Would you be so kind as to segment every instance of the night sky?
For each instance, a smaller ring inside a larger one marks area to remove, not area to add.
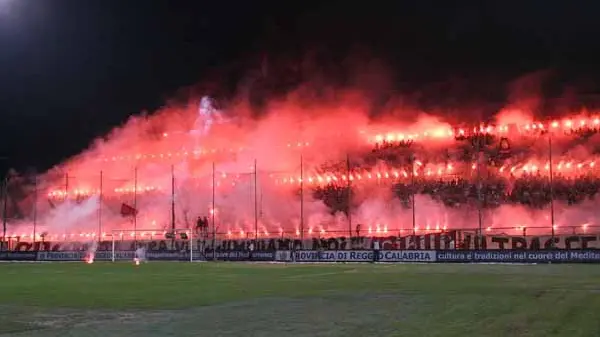
[[[344,85],[344,67],[356,68],[362,61],[376,59],[385,64],[389,82],[380,89],[457,104],[471,98],[498,103],[506,99],[508,83],[518,77],[533,73],[549,74],[548,96],[561,95],[567,87],[586,97],[596,96],[600,55],[598,13],[599,5],[593,1],[487,1],[467,2],[437,1],[375,2],[330,1],[318,2],[204,1],[64,0],[0,0],[0,157],[9,157],[0,166],[43,170],[82,150],[94,139],[142,110],[152,111],[171,99],[209,89],[221,95],[230,94],[246,72],[260,67],[260,60],[266,57],[276,63],[296,64],[310,56],[322,65],[320,71],[336,83]],[[262,88],[291,88],[300,81],[308,80],[312,74],[301,74],[300,78],[288,77],[282,65]]]

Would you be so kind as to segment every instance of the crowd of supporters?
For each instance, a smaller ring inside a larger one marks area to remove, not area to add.
[[[421,182],[415,186],[416,192],[426,194],[447,206],[459,206],[479,201],[480,199],[482,207],[489,208],[497,207],[503,204],[519,204],[534,208],[543,208],[549,205],[552,200],[563,202],[569,205],[578,204],[587,199],[593,199],[600,189],[600,179],[589,175],[572,178],[559,175],[553,177],[551,182],[548,176],[534,175],[524,175],[513,179],[504,179],[500,177],[483,179],[479,182],[475,180],[457,179],[449,181],[427,182]],[[404,185],[404,189],[411,188]]]
[[[492,208],[507,204],[520,205],[540,209],[548,206],[552,200],[570,205],[575,205],[587,200],[593,200],[600,190],[600,178],[595,176],[587,175],[576,177],[554,176],[551,183],[548,176],[534,175],[525,175],[511,179],[506,179],[502,177],[490,177],[478,180],[461,178],[437,180],[416,180],[412,182],[399,182],[391,186],[393,194],[407,208],[411,208],[411,199],[413,195],[425,195],[447,207],[477,206],[478,201],[483,208]],[[321,187],[314,190],[313,197],[323,201],[333,212],[346,212],[354,189],[362,188],[360,186],[332,185]]]

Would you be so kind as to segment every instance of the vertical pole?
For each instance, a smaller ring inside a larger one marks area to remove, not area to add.
[[[551,229],[552,243],[552,247],[554,247],[555,227],[555,218],[554,201],[553,178],[553,169],[552,146],[552,141],[551,132],[548,133],[549,156],[549,172],[550,194],[550,199],[551,221]]]
[[[301,197],[300,204],[300,238],[301,242],[303,242],[304,236],[304,182],[303,161],[303,157],[301,154],[300,159],[300,199]]]
[[[115,262],[115,242],[114,233],[115,233],[114,231],[111,233],[112,245],[111,249],[112,253],[112,262]]]
[[[189,248],[190,258],[190,262],[193,262],[193,240],[192,235],[193,237],[193,233],[190,227],[189,234]]]
[[[350,175],[350,158],[348,153],[347,155],[346,161],[347,175],[347,191],[348,195],[347,204],[347,212],[349,236],[351,239],[352,235],[352,218],[351,211],[352,213],[351,207],[352,193]]]
[[[478,244],[481,245],[481,241],[483,236],[482,225],[482,197],[481,188],[482,190],[481,181],[480,167],[481,147],[481,138],[482,134],[477,132],[476,149],[476,172],[477,194],[477,200],[478,222],[478,235],[479,239]]]
[[[255,212],[254,217],[255,237],[255,247],[258,243],[258,210],[257,189],[257,162],[255,158],[254,163],[254,214]],[[257,247],[254,248],[257,249]]]
[[[215,164],[213,161],[212,166],[212,197],[211,214],[212,236],[212,244],[213,256],[213,260],[216,260],[216,236],[215,215],[215,195],[216,185],[215,168]]]
[[[99,191],[98,212],[98,241],[101,242],[102,238],[102,214],[103,194],[103,171],[100,171],[100,178]]]
[[[38,189],[38,184],[37,175],[35,175],[34,178],[34,187],[33,214],[33,244],[34,250],[38,250],[36,249],[37,221],[37,209]]]
[[[411,154],[411,197],[412,219],[412,232],[414,237],[416,234],[416,214],[415,205],[416,207],[415,198],[415,192],[416,188],[415,179],[415,159],[414,154]]]
[[[69,180],[69,176],[67,172],[65,175],[65,194],[64,201],[67,201],[68,199]]]
[[[134,211],[134,217],[133,221],[134,233],[134,246],[136,250],[137,248],[137,212],[138,214],[137,207],[137,186],[138,174],[138,170],[137,165],[134,169],[134,198],[133,202],[134,206],[133,205]]]
[[[174,169],[174,165],[171,165],[171,229],[174,234],[175,231],[175,182]]]
[[[3,226],[2,247],[8,249],[8,244],[6,240],[7,222],[8,200],[8,178],[9,180],[8,174],[6,174],[3,180],[3,209],[2,218]]]

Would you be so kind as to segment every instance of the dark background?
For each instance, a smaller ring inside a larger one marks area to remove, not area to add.
[[[45,169],[82,150],[94,139],[142,110],[152,111],[169,100],[207,92],[219,96],[231,96],[240,83],[261,68],[261,63],[268,59],[269,73],[254,77],[250,96],[258,108],[266,97],[282,93],[318,76],[333,84],[343,86],[354,80],[348,73],[375,73],[374,78],[362,77],[378,99],[385,100],[395,95],[404,95],[419,104],[457,106],[474,102],[500,107],[509,98],[515,79],[540,88],[540,94],[549,99],[540,114],[552,113],[554,103],[563,96],[579,102],[595,101],[600,26],[597,22],[598,4],[594,1],[420,1],[374,2],[329,1],[319,2],[206,1],[46,0],[0,0],[0,157],[8,157],[0,165],[3,170],[8,167]]]

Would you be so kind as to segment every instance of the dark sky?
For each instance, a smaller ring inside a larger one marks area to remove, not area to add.
[[[502,91],[510,79],[535,71],[551,69],[558,83],[574,83],[583,94],[596,94],[595,80],[600,73],[597,63],[600,47],[596,42],[600,32],[597,15],[600,6],[593,1],[411,1],[367,2],[335,1],[309,2],[216,1],[54,0],[0,0],[0,157],[9,157],[0,167],[13,166],[19,168],[32,166],[44,169],[85,148],[91,140],[124,121],[129,115],[158,107],[180,90],[220,74],[228,74],[230,83],[236,83],[241,68],[256,66],[257,55],[266,54],[272,59],[299,60],[312,51],[318,51],[325,64],[333,64],[355,53],[364,53],[383,60],[390,68],[393,87],[400,91],[418,91],[452,78],[482,97],[496,97],[484,91]],[[224,71],[234,68],[239,72]]]

